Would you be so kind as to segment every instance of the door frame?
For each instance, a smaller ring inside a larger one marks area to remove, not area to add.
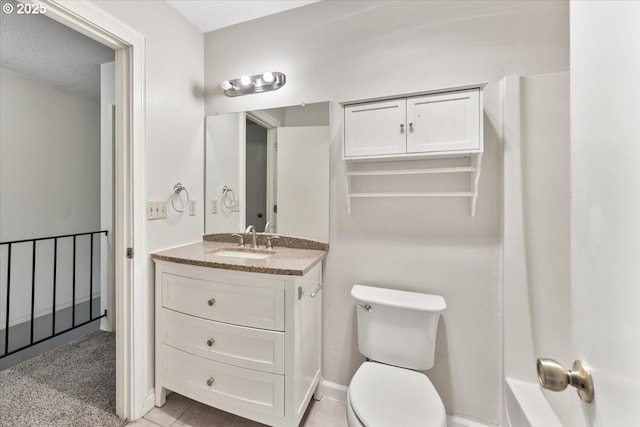
[[[116,305],[115,316],[116,322],[116,414],[123,419],[136,419],[145,404],[138,395],[147,393],[142,389],[144,378],[138,374],[133,354],[144,353],[141,327],[135,326],[144,324],[143,313],[134,311],[134,307],[146,305],[141,295],[136,298],[133,283],[144,284],[146,277],[145,264],[142,259],[145,253],[144,234],[144,163],[145,131],[145,37],[141,35],[89,2],[45,0],[19,0],[24,3],[44,5],[48,17],[115,50],[116,106],[114,185],[115,222],[114,233],[115,256],[114,260]],[[127,248],[133,248],[133,258],[127,258]]]
[[[273,206],[276,202],[276,189],[274,184],[276,181],[276,166],[275,168],[277,145],[277,128],[281,126],[281,122],[270,114],[264,111],[247,111],[246,118],[263,127],[267,130],[267,175],[266,198],[266,221],[271,222],[277,227],[276,215],[273,211]],[[241,179],[241,192],[246,199],[246,178],[245,174],[246,156],[246,132],[244,144],[240,143],[240,161],[242,164],[240,168],[242,174]],[[246,209],[241,216],[241,221],[245,222],[246,214]],[[242,230],[246,224],[241,223]]]

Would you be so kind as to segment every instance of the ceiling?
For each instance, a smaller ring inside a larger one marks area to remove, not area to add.
[[[318,0],[281,0],[277,1],[267,0],[189,0],[166,0],[172,6],[189,21],[203,32],[207,32],[239,23],[278,13],[286,10],[303,6],[320,1]]]
[[[50,84],[60,89],[95,99],[100,99],[100,64],[114,61],[114,51],[103,45],[43,15],[20,15],[3,13],[0,22],[0,66]],[[265,0],[167,0],[167,2],[189,21],[202,31],[206,32],[314,3],[320,0],[281,0],[277,1]],[[12,3],[16,8],[17,0],[0,0],[0,4]]]
[[[95,99],[100,99],[100,64],[114,61],[114,51],[103,45],[43,15],[36,14],[24,15],[3,13],[0,22],[0,66],[50,84],[59,89]],[[13,0],[0,0],[1,4],[11,3],[15,6],[17,2]]]

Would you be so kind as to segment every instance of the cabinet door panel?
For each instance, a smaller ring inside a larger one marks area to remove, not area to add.
[[[345,106],[345,157],[367,157],[394,154],[404,154],[406,150],[406,100],[396,100]]]
[[[481,112],[479,104],[479,89],[409,98],[407,102],[407,153],[434,152],[443,152],[463,150],[468,152],[481,151],[480,142],[480,129]]]

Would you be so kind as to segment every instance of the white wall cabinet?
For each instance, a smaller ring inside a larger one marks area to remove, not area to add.
[[[321,351],[322,267],[320,263],[303,276],[289,276],[243,272],[195,266],[156,260],[156,406],[164,405],[168,389],[205,404],[272,426],[294,427],[298,425],[321,378]]]
[[[483,148],[483,117],[482,84],[410,96],[400,97],[393,99],[344,104],[344,158],[347,162],[346,182],[347,188],[347,208],[350,215],[352,198],[399,197],[460,197],[469,198],[471,216],[475,216]],[[358,178],[407,175],[422,176],[437,174],[453,174],[470,173],[469,188],[459,191],[407,191],[402,188],[397,191],[354,191],[353,179]],[[419,168],[403,167],[396,169],[383,168],[375,169],[369,168],[354,170],[348,165],[353,162],[376,162],[391,160],[441,159],[452,157],[469,157],[468,165],[452,167],[425,167]]]
[[[442,155],[460,153],[482,153],[482,105],[480,87],[464,90],[436,93],[390,100],[345,105],[345,131],[344,158],[348,160],[365,159],[411,157],[430,155]]]

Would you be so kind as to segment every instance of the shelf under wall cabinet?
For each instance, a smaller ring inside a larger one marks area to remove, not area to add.
[[[399,169],[349,170],[350,162],[347,161],[347,170],[345,175],[347,192],[347,205],[348,213],[351,214],[351,201],[355,198],[403,198],[426,197],[466,197],[470,198],[470,215],[475,217],[478,192],[478,187],[481,170],[482,153],[466,154],[463,157],[469,157],[469,166],[459,166],[424,168],[417,169],[413,168]],[[356,192],[352,191],[352,179],[357,178],[392,176],[427,175],[432,174],[455,174],[458,173],[468,173],[470,177],[469,191],[437,191],[415,192],[399,191],[395,192],[385,191],[384,192],[368,191]]]

